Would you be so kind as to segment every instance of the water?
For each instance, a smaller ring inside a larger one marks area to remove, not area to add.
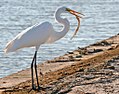
[[[14,53],[4,54],[3,51],[7,42],[17,35],[20,32],[30,26],[40,22],[47,21],[51,22],[53,24],[56,31],[60,31],[62,27],[57,23],[55,22],[54,17],[54,13],[56,8],[60,6],[66,6],[81,12],[86,15],[84,19],[81,20],[81,24],[80,31],[77,35],[73,40],[70,40],[71,36],[72,36],[73,32],[77,26],[77,21],[74,16],[73,16],[69,14],[63,14],[63,16],[68,18],[71,24],[70,30],[66,36],[60,40],[50,45],[45,44],[41,46],[39,51],[38,54],[38,62],[40,63],[47,60],[52,59],[55,57],[62,55],[68,51],[74,50],[78,47],[83,47],[103,39],[105,39],[109,37],[118,33],[119,21],[119,0],[67,0],[1,0],[0,3],[0,44],[1,42],[0,49],[0,78],[16,72],[30,67],[31,60],[34,52],[34,48],[26,48],[18,51]]]

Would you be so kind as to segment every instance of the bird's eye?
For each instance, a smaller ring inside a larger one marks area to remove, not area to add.
[[[66,8],[66,11],[70,11],[70,9],[68,8]]]

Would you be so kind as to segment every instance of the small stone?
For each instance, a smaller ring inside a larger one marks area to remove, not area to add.
[[[71,88],[66,88],[61,90],[57,93],[60,94],[65,94],[69,92],[70,90],[71,92]]]
[[[4,81],[3,83],[8,83]]]
[[[83,55],[78,55],[74,58],[81,58],[82,56]]]
[[[80,68],[79,71],[80,72],[84,72],[84,68]]]
[[[107,66],[107,68],[115,70],[114,69],[116,68],[113,66]]]
[[[73,52],[71,51],[69,51],[66,53],[73,54]]]
[[[94,50],[96,49],[88,49],[88,53],[94,53]]]
[[[95,53],[103,51],[103,49],[95,49],[94,51]]]
[[[84,78],[87,80],[89,80],[95,78],[95,76],[93,75],[85,75],[81,77]]]

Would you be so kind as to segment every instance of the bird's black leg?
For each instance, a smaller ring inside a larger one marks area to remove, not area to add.
[[[35,90],[36,90],[36,87],[34,83],[34,78],[33,71],[33,67],[34,61],[36,57],[36,52],[35,52],[31,65],[31,72],[32,84],[32,89]]]
[[[39,91],[40,89],[38,78],[37,66],[36,62],[37,56],[37,52],[36,50],[35,62],[34,66],[35,66],[36,79],[38,88]]]

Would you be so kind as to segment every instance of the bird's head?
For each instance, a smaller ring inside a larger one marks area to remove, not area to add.
[[[69,8],[65,8],[65,11],[69,12],[71,14],[79,17],[82,18],[82,17],[77,14],[79,14],[83,16],[85,15],[81,13],[76,11]]]
[[[69,14],[80,16],[78,17],[82,18],[80,15],[84,16],[85,15],[81,13],[71,9],[63,6],[64,7],[60,7],[59,10],[62,12],[71,13]]]
[[[59,10],[56,12],[60,13],[64,12],[65,13],[69,13],[75,16],[78,21],[78,25],[75,31],[75,32],[71,38],[72,39],[77,33],[79,29],[80,25],[80,18],[83,18],[84,14],[81,13],[66,7],[62,7],[57,9]]]

